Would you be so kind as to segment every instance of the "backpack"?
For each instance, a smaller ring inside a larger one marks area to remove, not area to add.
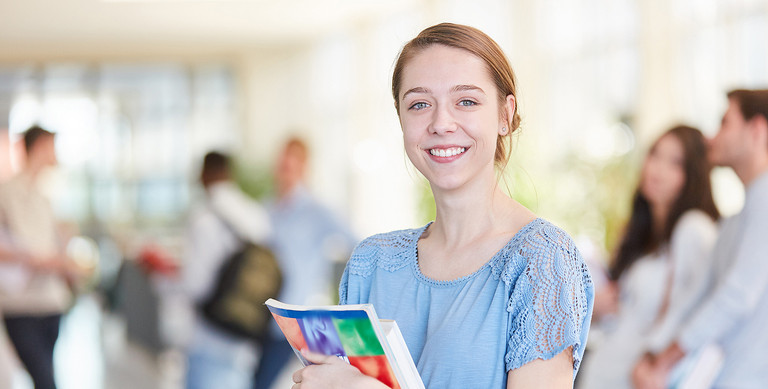
[[[282,274],[274,253],[267,247],[242,238],[227,220],[219,215],[219,218],[240,241],[241,246],[225,260],[218,272],[214,289],[208,297],[203,300],[199,307],[203,317],[216,327],[230,334],[258,342],[268,336],[271,313],[263,302],[278,295],[282,284]]]

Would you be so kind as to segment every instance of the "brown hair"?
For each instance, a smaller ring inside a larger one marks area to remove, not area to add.
[[[46,137],[53,137],[55,134],[46,130],[39,126],[35,125],[26,130],[23,134],[24,144],[26,153],[29,155],[31,151],[39,139]]]
[[[204,157],[200,175],[200,179],[205,187],[217,182],[230,179],[231,175],[231,171],[230,156],[226,154],[214,151],[212,151],[207,153]]]
[[[715,220],[720,216],[713,199],[711,188],[710,174],[712,167],[707,158],[707,148],[705,139],[699,130],[688,126],[681,125],[671,129],[658,138],[651,149],[655,148],[661,138],[669,135],[673,136],[679,140],[684,149],[683,167],[685,176],[685,181],[680,193],[673,203],[662,231],[654,231],[652,217],[649,203],[638,187],[634,196],[631,217],[610,270],[610,277],[616,280],[638,259],[643,255],[658,249],[663,244],[669,242],[675,225],[683,214],[688,210],[697,209],[703,212]]]
[[[286,142],[284,147],[284,151],[291,149],[291,151],[297,153],[302,162],[306,162],[309,156],[309,148],[304,140],[296,136],[291,136]]]
[[[727,97],[736,101],[745,120],[749,120],[758,115],[763,116],[768,122],[768,89],[758,90],[751,90],[739,89],[728,92]]]
[[[508,145],[512,134],[519,128],[521,119],[518,113],[518,105],[515,75],[503,51],[495,41],[480,30],[468,26],[449,23],[442,23],[425,29],[404,46],[399,55],[393,72],[392,83],[392,94],[395,101],[395,107],[399,116],[399,96],[404,68],[411,59],[425,49],[433,45],[438,44],[465,50],[483,60],[486,64],[491,77],[498,91],[498,99],[501,107],[509,94],[515,97],[515,105],[513,114],[511,118],[505,117],[509,130],[506,135],[497,137],[496,151],[494,158],[497,167],[502,168],[507,163],[512,149]]]
[[[768,89],[756,90],[737,89],[728,92],[727,97],[736,102],[740,109],[742,116],[748,121],[759,115],[763,117],[768,124]]]

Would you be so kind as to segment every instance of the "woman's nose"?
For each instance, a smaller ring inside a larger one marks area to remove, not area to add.
[[[457,125],[456,120],[454,116],[449,107],[444,105],[442,106],[438,106],[433,112],[433,119],[430,128],[430,132],[436,134],[443,134],[453,132],[457,129]]]

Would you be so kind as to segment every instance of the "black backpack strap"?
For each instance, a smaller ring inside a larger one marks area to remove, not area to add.
[[[245,238],[234,226],[220,211],[219,212],[209,200],[206,206],[216,218],[220,220],[228,231],[239,241],[244,245],[256,243],[249,239]]]

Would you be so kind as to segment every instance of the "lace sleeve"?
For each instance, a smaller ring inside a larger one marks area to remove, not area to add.
[[[366,301],[370,287],[368,279],[377,267],[382,256],[382,247],[387,247],[381,243],[387,243],[386,235],[382,234],[366,238],[355,247],[346,266],[339,285],[339,304],[358,304]]]
[[[517,259],[509,263],[518,263],[527,261],[525,268],[514,282],[507,309],[510,316],[510,326],[508,336],[508,348],[505,359],[506,369],[511,370],[518,368],[536,359],[550,359],[572,346],[574,375],[577,371],[585,348],[591,315],[594,295],[591,279],[584,261],[569,236],[554,226],[549,227],[532,234],[514,255]]]

